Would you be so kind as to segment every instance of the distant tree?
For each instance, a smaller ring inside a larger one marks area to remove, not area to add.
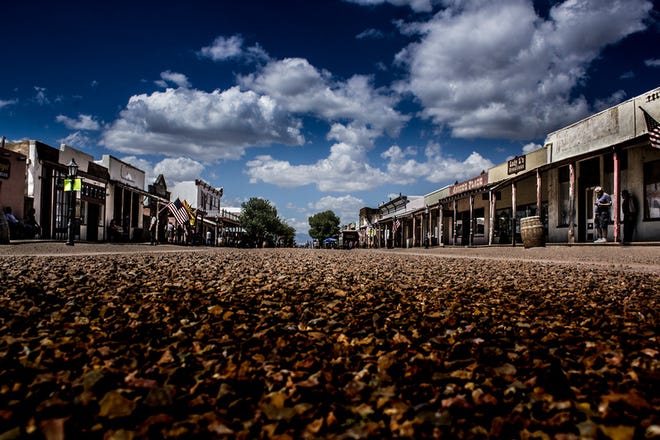
[[[279,245],[286,247],[291,247],[295,246],[295,229],[284,222],[284,221],[280,220],[280,224],[278,233],[279,241]]]
[[[278,217],[276,208],[267,200],[253,197],[241,205],[241,213],[239,217],[241,226],[246,232],[246,238],[260,247],[264,241],[272,242],[274,238],[278,235],[281,229],[281,222]]]
[[[340,220],[332,210],[326,210],[328,211],[321,212],[309,217],[308,221],[310,226],[309,235],[313,238],[321,241],[326,238],[336,236],[339,232]]]

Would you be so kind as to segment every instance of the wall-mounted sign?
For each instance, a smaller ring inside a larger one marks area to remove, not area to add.
[[[449,196],[469,191],[485,186],[488,182],[488,175],[485,173],[479,176],[464,182],[455,184],[449,188]]]
[[[526,170],[526,156],[518,156],[508,161],[508,175],[515,174],[522,171]]]
[[[7,179],[10,177],[10,161],[5,159],[0,159],[0,178]]]
[[[106,195],[105,188],[100,186],[94,185],[84,182],[83,181],[81,188],[81,200],[93,203],[104,205],[105,203]]]

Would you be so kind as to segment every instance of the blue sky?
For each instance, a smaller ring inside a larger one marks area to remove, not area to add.
[[[160,2],[91,2],[27,0],[3,4],[0,83],[0,135],[10,140],[36,139],[58,148],[62,142],[96,156],[111,154],[145,170],[149,184],[161,172],[175,191],[198,177],[224,190],[223,204],[236,207],[251,197],[263,197],[274,203],[282,219],[297,229],[299,242],[306,238],[308,216],[327,209],[335,211],[345,224],[356,220],[361,206],[375,207],[395,194],[423,195],[457,180],[466,180],[511,157],[539,147],[548,133],[660,85],[660,9],[648,0],[268,0]]]

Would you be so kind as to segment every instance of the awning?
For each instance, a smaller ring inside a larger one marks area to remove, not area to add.
[[[157,195],[148,193],[148,192],[133,186],[127,185],[121,182],[114,180],[110,180],[110,184],[114,185],[117,187],[125,189],[137,193],[141,195],[155,200],[161,203],[165,204],[169,204],[170,200],[164,198]]]

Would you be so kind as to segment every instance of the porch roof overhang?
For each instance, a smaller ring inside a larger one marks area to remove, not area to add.
[[[643,135],[630,140],[598,150],[588,152],[542,165],[533,169],[517,174],[514,176],[492,184],[489,190],[496,191],[506,186],[524,180],[537,172],[545,172],[552,169],[557,168],[597,156],[618,150],[626,150],[632,148],[648,145],[648,136]]]
[[[472,196],[478,194],[490,191],[492,185],[486,185],[476,188],[449,196],[441,199],[434,205],[436,206],[443,205],[455,201],[453,200],[458,200]]]
[[[143,190],[136,187],[131,186],[119,181],[113,180],[111,179],[109,183],[118,187],[129,190],[148,198],[153,199],[160,203],[167,204],[171,201],[160,196],[154,194],[150,194],[149,192]]]

